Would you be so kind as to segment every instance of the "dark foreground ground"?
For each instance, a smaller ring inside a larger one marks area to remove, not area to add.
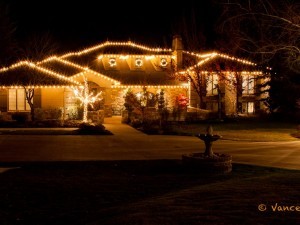
[[[214,175],[206,175],[198,171],[192,171],[183,167],[180,160],[157,160],[141,161],[109,161],[87,162],[62,162],[19,164],[2,165],[16,168],[0,173],[0,225],[26,224],[31,225],[143,225],[165,225],[224,224],[228,225],[241,224],[300,224],[300,171],[279,169],[238,164],[233,164],[233,170],[230,174]]]

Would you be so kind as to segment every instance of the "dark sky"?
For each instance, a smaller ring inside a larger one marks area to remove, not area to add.
[[[188,24],[190,24],[191,15],[195,14],[197,24],[203,31],[208,38],[212,37],[213,24],[212,23],[217,16],[215,10],[209,0],[182,0],[177,3],[173,3],[176,1],[165,1],[159,0],[134,2],[130,1],[115,1],[109,0],[105,1],[95,0],[76,1],[54,0],[27,1],[19,0],[0,0],[9,5],[9,10],[11,18],[17,26],[17,33],[20,38],[32,34],[41,34],[48,32],[61,44],[70,48],[75,46],[82,47],[108,40],[130,40],[145,44],[164,47],[171,44],[172,34],[180,32],[179,24],[185,18]]]

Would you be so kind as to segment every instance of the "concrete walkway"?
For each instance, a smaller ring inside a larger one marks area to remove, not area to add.
[[[20,162],[53,161],[86,161],[109,160],[143,160],[166,159],[181,159],[182,154],[186,154],[204,151],[204,142],[195,137],[163,135],[147,135],[127,125],[120,123],[120,117],[114,117],[110,118],[106,118],[103,125],[115,135],[0,135],[0,164]],[[242,142],[234,141],[220,140],[213,143],[214,152],[232,154],[234,162],[258,165],[295,169],[300,169],[300,141],[288,142]]]
[[[105,118],[104,123],[103,125],[105,126],[107,130],[111,131],[114,135],[121,137],[121,136],[125,137],[134,135],[135,136],[140,137],[144,137],[149,136],[139,131],[126,124],[121,123],[121,116],[115,116],[111,117]]]

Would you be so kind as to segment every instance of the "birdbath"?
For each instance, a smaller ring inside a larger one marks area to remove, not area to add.
[[[183,165],[194,170],[201,171],[207,173],[207,172],[212,173],[217,173],[221,172],[224,173],[231,172],[232,170],[232,156],[227,154],[214,153],[212,149],[212,145],[214,141],[216,141],[222,137],[219,135],[214,135],[212,126],[211,125],[207,127],[206,132],[205,134],[198,134],[197,137],[203,141],[205,145],[205,149],[203,153],[196,153],[186,154],[182,155],[182,159]]]
[[[212,149],[212,145],[214,141],[216,141],[222,137],[219,135],[213,135],[213,129],[211,125],[209,125],[206,130],[206,134],[198,134],[197,137],[202,140],[203,140],[205,144],[205,148],[204,155],[208,157],[213,157],[215,156]]]

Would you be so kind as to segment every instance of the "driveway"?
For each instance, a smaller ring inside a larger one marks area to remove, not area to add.
[[[199,139],[195,137],[158,135],[146,135],[125,124],[121,124],[119,117],[105,118],[105,127],[115,135],[82,135],[0,135],[0,163],[43,161],[79,161],[110,160],[141,160],[164,159],[181,159],[182,154],[187,154],[197,152],[202,152],[204,149],[204,143]],[[241,163],[295,169],[300,169],[300,141],[288,142],[249,142],[220,140],[213,143],[213,148],[215,152],[231,154],[235,163]]]

